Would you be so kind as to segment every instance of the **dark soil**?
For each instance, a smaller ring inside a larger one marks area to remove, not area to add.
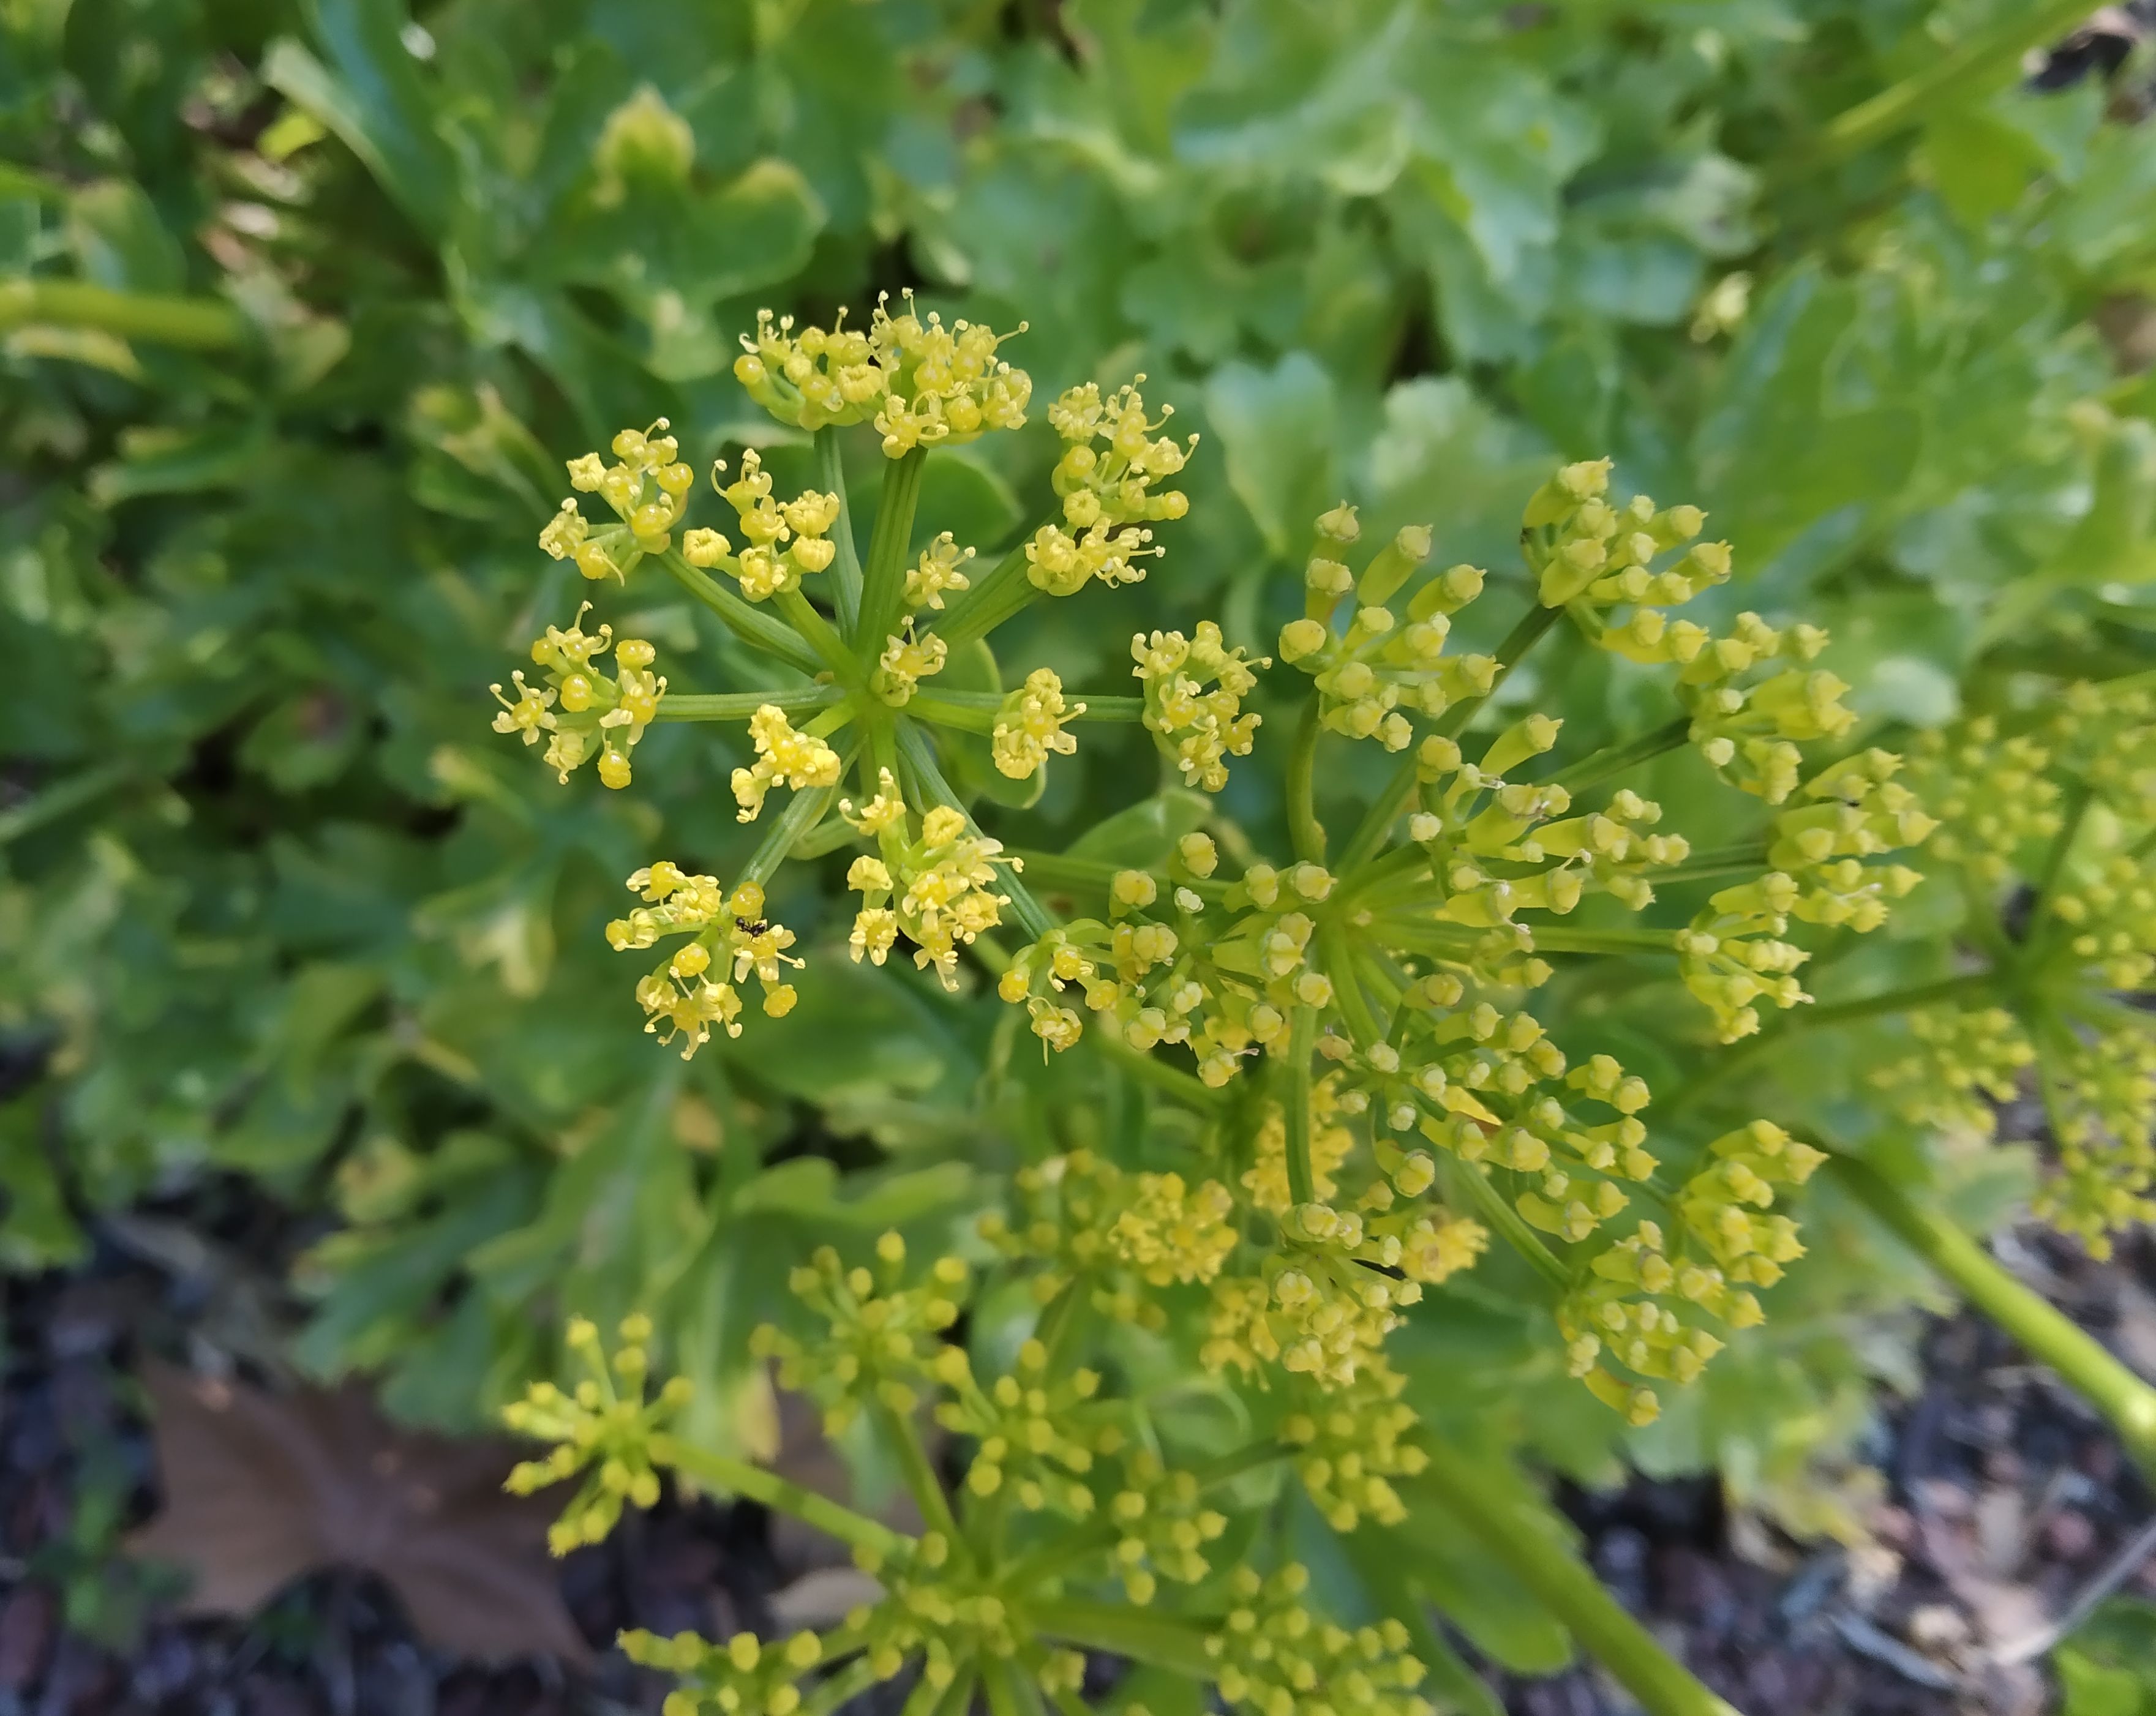
[[[581,1631],[603,1654],[588,1678],[542,1658],[490,1667],[463,1662],[421,1645],[389,1590],[367,1574],[331,1571],[300,1581],[248,1620],[181,1618],[172,1591],[118,1554],[119,1539],[157,1509],[155,1464],[131,1369],[144,1351],[198,1358],[252,1321],[245,1285],[146,1262],[139,1233],[126,1245],[106,1239],[84,1269],[7,1284],[4,1386],[0,1386],[0,1716],[547,1716],[656,1710],[665,1684],[604,1647],[619,1629],[767,1630],[788,1573],[761,1509],[665,1503],[562,1564],[564,1598]],[[1923,1342],[1924,1387],[1915,1401],[1886,1401],[1868,1457],[1887,1478],[1866,1544],[1804,1546],[1727,1509],[1714,1482],[1635,1483],[1619,1493],[1565,1495],[1599,1574],[1703,1678],[1752,1715],[1835,1711],[1865,1716],[2035,1715],[2051,1702],[2041,1662],[1999,1667],[1993,1655],[2057,1616],[2151,1514],[2151,1498],[2093,1415],[1984,1324],[1964,1314],[1936,1323]],[[2156,1370],[2156,1259],[2145,1247],[2104,1266],[2055,1239],[2024,1232],[2002,1244],[2006,1259],[2144,1371]],[[1633,1706],[1584,1668],[1548,1681],[1495,1683],[1518,1716],[1614,1716]],[[902,1688],[888,1688],[873,1708],[896,1711]]]

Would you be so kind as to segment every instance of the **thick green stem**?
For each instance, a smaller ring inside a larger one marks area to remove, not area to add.
[[[1690,716],[1681,716],[1662,727],[1634,739],[1597,750],[1558,771],[1547,783],[1578,791],[1625,771],[1637,764],[1682,746],[1688,740],[1691,725]]]
[[[1314,1049],[1316,1008],[1300,1005],[1292,1009],[1290,1039],[1285,1074],[1284,1108],[1286,1169],[1291,1204],[1300,1206],[1316,1199],[1311,1154],[1312,1056]]]
[[[879,1401],[873,1409],[875,1422],[888,1448],[897,1460],[901,1477],[929,1529],[942,1534],[955,1551],[962,1548],[963,1542],[947,1493],[927,1456],[918,1433],[910,1418]]]
[[[2156,1478],[2156,1387],[2136,1375],[2076,1324],[2008,1272],[1975,1240],[1938,1213],[1922,1207],[1866,1164],[1837,1156],[1829,1165],[1829,1172],[1876,1217],[2033,1356],[2047,1365],[2113,1423],[2127,1451],[2145,1474]]]
[[[1739,1716],[1738,1712],[1692,1676],[1640,1623],[1620,1606],[1589,1568],[1557,1539],[1537,1513],[1486,1482],[1474,1463],[1435,1439],[1424,1444],[1430,1462],[1419,1484],[1421,1493],[1464,1528],[1486,1555],[1514,1575],[1651,1716]]]
[[[990,733],[1005,697],[1000,693],[974,693],[925,689],[916,691],[906,704],[909,712],[921,719],[977,733]],[[1066,703],[1077,711],[1065,714],[1065,721],[1137,723],[1142,720],[1145,707],[1142,698],[1066,692]]]
[[[1571,1273],[1501,1191],[1482,1165],[1440,1156],[1439,1165],[1449,1203],[1471,1205],[1514,1250],[1562,1291],[1570,1288]]]
[[[122,338],[194,349],[225,349],[242,344],[249,337],[249,324],[236,308],[221,300],[130,293],[80,280],[20,278],[0,281],[0,332],[33,323],[98,330]]]
[[[1291,843],[1297,858],[1312,863],[1323,864],[1327,848],[1327,834],[1315,812],[1314,763],[1321,725],[1319,701],[1314,695],[1306,703],[1287,759],[1286,782],[1287,817]]]
[[[788,625],[752,605],[700,569],[690,566],[676,550],[670,548],[657,557],[666,571],[689,593],[705,604],[746,644],[770,654],[811,677],[824,672],[826,665]]]
[[[732,694],[669,694],[661,699],[654,720],[660,722],[690,722],[746,720],[767,704],[778,707],[790,716],[829,709],[842,702],[846,694],[835,685],[815,685],[767,691]]]
[[[1104,893],[1111,887],[1115,876],[1135,867],[1028,848],[1018,848],[1013,853],[1024,862],[1027,876],[1050,888],[1079,889]],[[1162,872],[1147,871],[1163,894],[1186,888],[1209,901],[1224,900],[1235,884],[1217,879],[1172,878]]]
[[[846,648],[838,632],[797,587],[778,591],[772,598],[791,627],[811,646],[826,670],[848,686],[858,687],[865,684],[866,674]]]
[[[2015,963],[2024,968],[2038,961],[2046,932],[2051,923],[2066,868],[2096,797],[2086,781],[2074,779],[2067,787],[2067,803],[2060,827],[2043,861],[2035,897]]]
[[[2051,0],[2047,3],[2007,8],[1994,25],[1974,32],[1955,49],[1929,59],[1922,69],[1839,115],[1825,126],[1815,149],[1804,152],[1814,158],[1845,158],[1922,122],[1934,110],[2014,81],[2025,54],[2068,32],[2090,15],[2087,0]]]
[[[1101,1053],[1134,1078],[1173,1099],[1209,1114],[1223,1111],[1230,1101],[1226,1093],[1206,1085],[1198,1077],[1161,1061],[1145,1051],[1137,1050],[1104,1027],[1097,1027],[1088,1035]]]
[[[916,448],[886,464],[884,486],[865,567],[860,621],[853,639],[855,652],[865,663],[874,663],[898,627],[903,607],[906,551],[910,544],[927,455],[925,448]]]
[[[793,851],[796,844],[820,824],[837,794],[837,786],[798,790],[774,822],[744,868],[739,882],[764,886]],[[841,771],[852,762],[850,754],[842,761]]]
[[[1318,930],[1319,948],[1327,976],[1331,979],[1337,1001],[1358,1050],[1366,1050],[1384,1037],[1384,1031],[1371,1008],[1353,962],[1352,942],[1336,923],[1327,923]]]
[[[904,1551],[911,1539],[830,1499],[752,1464],[660,1435],[652,1437],[649,1453],[654,1464],[674,1470],[711,1489],[747,1498],[791,1515],[843,1542],[886,1557]]]
[[[1061,1599],[1029,1604],[1027,1610],[1038,1632],[1074,1646],[1126,1657],[1212,1683],[1216,1664],[1205,1646],[1207,1631],[1195,1621],[1127,1605]]]
[[[839,428],[828,424],[815,432],[814,442],[819,480],[825,491],[839,497],[839,515],[829,535],[837,550],[830,572],[834,604],[841,632],[850,638],[857,631],[864,580],[844,474]]]
[[[972,581],[969,588],[941,615],[923,615],[921,623],[946,640],[953,649],[981,637],[1019,612],[1041,593],[1025,576],[1029,563],[1024,551],[1031,534],[1014,546],[984,575]]]

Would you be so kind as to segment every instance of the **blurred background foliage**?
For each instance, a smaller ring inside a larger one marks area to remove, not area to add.
[[[1014,1011],[830,955],[814,960],[798,1011],[680,1066],[644,1037],[598,927],[654,844],[726,874],[747,852],[711,729],[654,728],[629,794],[556,782],[487,729],[489,682],[578,599],[574,576],[532,548],[571,456],[663,413],[701,459],[753,436],[777,468],[800,459],[732,378],[733,337],[763,305],[820,318],[890,289],[1029,332],[1011,350],[1038,392],[1139,372],[1204,439],[1163,566],[1137,590],[1034,610],[1009,653],[1114,689],[1135,626],[1218,612],[1234,642],[1270,638],[1310,515],[1347,494],[1376,531],[1433,520],[1440,555],[1512,572],[1519,505],[1558,459],[1614,454],[1620,486],[1702,503],[1740,554],[1727,604],[1827,624],[1872,733],[1939,722],[2033,674],[2145,666],[2156,609],[2156,397],[2146,296],[2156,282],[2156,153],[2123,85],[2020,82],[2034,8],[2018,0],[6,0],[0,18],[0,643],[13,684],[0,755],[0,1265],[30,1270],[76,1257],[100,1214],[223,1174],[259,1181],[320,1237],[291,1262],[305,1369],[381,1371],[393,1411],[444,1427],[472,1425],[533,1373],[562,1311],[659,1310],[713,1436],[755,1442],[769,1405],[741,1375],[742,1343],[798,1252],[824,1235],[962,1221],[1014,1162],[1081,1143],[1118,1152],[1145,1123],[1140,1092],[1086,1053],[1040,1066]],[[1713,1465],[1762,1496],[1854,1431],[1898,1350],[1878,1314],[1927,1290],[1824,1191],[1772,1320],[1650,1432],[1626,1432],[1578,1388],[1499,1258],[1434,1299],[1410,1334],[1419,1408],[1582,1476]],[[1935,1164],[1866,1104],[1841,1038],[1733,1096],[1943,1185],[1973,1224],[1996,1218],[2025,1188],[2015,1157]],[[991,555],[1043,511],[1054,440],[1041,426],[942,461],[922,515]],[[1590,1034],[1673,1091],[1702,1051],[1667,978],[1555,995]],[[1066,844],[1153,768],[1142,745],[1100,742],[1001,828],[1016,844]],[[1614,736],[1650,723],[1643,681],[1604,658],[1516,674],[1506,694]],[[711,617],[657,590],[629,628],[657,642],[680,690],[752,684]],[[1912,909],[1892,938],[1827,963],[1822,997],[1938,969],[1942,921]],[[776,909],[813,948],[844,933],[838,872],[797,863]],[[1563,1650],[1460,1569],[1433,1570],[1528,1667]],[[1265,845],[1277,799],[1264,745],[1223,801]],[[1096,849],[1189,827],[1188,797],[1166,790]],[[1835,1504],[1817,1488],[1783,1498],[1792,1519],[1832,1529]]]

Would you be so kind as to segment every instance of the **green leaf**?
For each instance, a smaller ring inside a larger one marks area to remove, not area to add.
[[[1067,848],[1069,856],[1127,868],[1151,868],[1164,866],[1178,840],[1204,826],[1214,812],[1208,796],[1188,788],[1171,787],[1100,821]]]
[[[1269,371],[1243,362],[1229,363],[1215,373],[1204,392],[1208,420],[1223,445],[1229,484],[1253,520],[1275,558],[1283,561],[1298,558],[1308,550],[1313,520],[1337,499],[1332,461],[1335,432],[1335,399],[1331,377],[1310,354],[1298,351],[1286,354]]]
[[[307,0],[306,14],[321,59],[290,38],[272,43],[263,63],[263,79],[338,136],[365,164],[388,197],[425,236],[439,239],[446,234],[457,206],[459,191],[455,161],[434,126],[433,104],[403,35],[410,20],[398,0]]]

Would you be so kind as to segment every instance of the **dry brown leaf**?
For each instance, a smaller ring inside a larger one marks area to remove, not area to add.
[[[518,1452],[500,1441],[459,1440],[402,1429],[386,1421],[360,1386],[277,1395],[152,1364],[144,1375],[157,1411],[153,1432],[165,1507],[129,1545],[135,1554],[182,1565],[195,1575],[187,1607],[197,1612],[251,1613],[295,1578],[330,1566],[353,1566],[377,1574],[397,1593],[417,1631],[432,1644],[470,1657],[493,1658],[540,1652],[583,1664],[591,1653],[562,1602],[557,1565],[546,1550],[546,1527],[557,1509],[547,1498],[507,1496],[500,1485]]]

